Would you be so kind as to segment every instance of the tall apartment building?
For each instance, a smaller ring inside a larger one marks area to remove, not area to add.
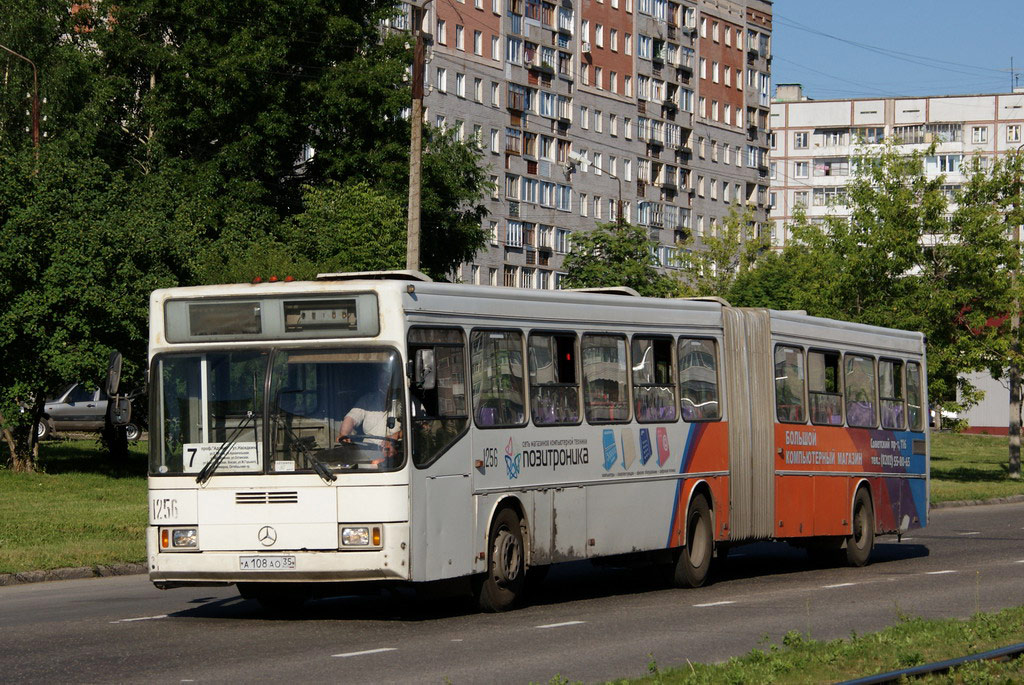
[[[883,143],[886,138],[896,137],[906,151],[927,149],[932,143],[936,144],[935,153],[925,159],[926,172],[932,175],[944,174],[950,197],[966,180],[961,170],[970,156],[993,157],[1021,147],[1024,122],[1024,92],[982,95],[879,98],[835,100],[811,100],[805,97],[800,85],[779,85],[771,110],[771,199],[772,241],[775,246],[783,246],[788,238],[785,225],[792,219],[795,207],[802,204],[811,219],[830,213],[846,214],[844,199],[851,169],[850,160],[858,152]]]
[[[465,282],[551,289],[559,287],[562,262],[573,234],[616,219],[620,205],[625,220],[645,226],[660,246],[658,256],[664,268],[672,268],[680,239],[715,230],[734,203],[751,204],[758,227],[768,216],[767,128],[769,108],[771,1],[763,0],[435,0],[426,7],[424,29],[433,35],[426,70],[426,121],[453,129],[465,139],[476,137],[484,152],[496,190],[487,202],[489,245],[456,276]]]

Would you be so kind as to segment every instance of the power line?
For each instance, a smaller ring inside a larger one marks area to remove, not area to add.
[[[781,15],[775,14],[773,19],[778,20],[785,26],[789,26],[798,30],[824,37],[894,59],[932,68],[941,69],[948,72],[950,66],[990,73],[1004,73],[1004,70],[937,59],[931,56],[922,56],[863,43],[824,32],[807,26]],[[971,72],[958,71],[954,69],[953,71],[967,75],[978,75]]]

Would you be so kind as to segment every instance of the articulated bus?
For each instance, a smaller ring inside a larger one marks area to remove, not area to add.
[[[925,344],[922,334],[812,317],[800,312],[735,308],[720,300],[654,299],[623,292],[525,290],[433,282],[415,272],[322,275],[313,281],[159,289],[151,297],[148,574],[157,588],[235,583],[243,596],[275,608],[380,583],[459,580],[487,611],[508,610],[523,597],[528,574],[541,575],[552,563],[639,553],[662,561],[680,587],[704,584],[713,556],[743,542],[780,540],[853,566],[868,563],[876,534],[901,533],[927,524],[929,478]]]

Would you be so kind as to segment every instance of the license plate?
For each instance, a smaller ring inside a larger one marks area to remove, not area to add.
[[[243,571],[279,571],[294,570],[296,567],[296,557],[291,555],[287,556],[279,556],[262,555],[258,556],[243,556],[239,557],[239,568]]]

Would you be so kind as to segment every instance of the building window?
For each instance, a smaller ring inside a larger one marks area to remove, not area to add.
[[[482,56],[482,32],[478,30],[474,30],[474,53],[479,56]]]
[[[437,29],[436,34],[438,43],[443,45],[447,45],[446,26],[446,21],[438,19],[437,24]]]
[[[974,126],[972,129],[972,143],[986,143],[988,138],[988,127],[984,126]]]
[[[796,161],[794,167],[794,178],[809,178],[809,162],[805,161]]]
[[[455,30],[455,45],[456,49],[461,50],[465,50],[464,43],[464,27],[461,25],[456,25]]]
[[[795,132],[794,135],[794,148],[799,149],[806,149],[808,146],[808,132]]]
[[[1006,142],[1021,142],[1021,124],[1012,124],[1006,126]]]
[[[435,84],[438,91],[442,93],[447,92],[447,69],[438,67],[436,71],[436,80]]]

